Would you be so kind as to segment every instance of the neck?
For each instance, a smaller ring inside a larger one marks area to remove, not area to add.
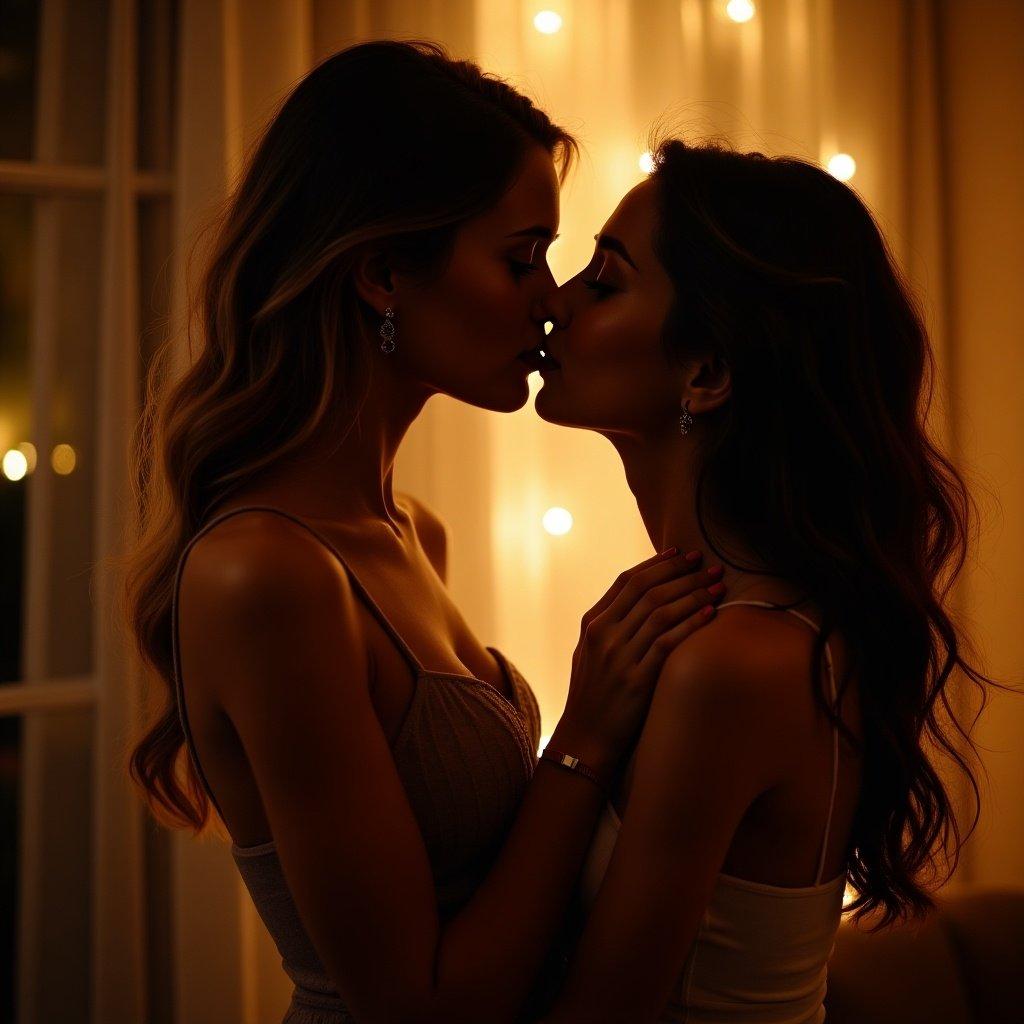
[[[722,580],[726,585],[725,601],[745,597],[781,602],[791,600],[793,593],[782,580],[764,573],[735,569],[714,553],[697,517],[695,446],[678,436],[654,438],[647,436],[617,434],[607,435],[622,460],[627,481],[652,544],[658,552],[674,545],[682,552],[700,550],[704,555],[702,566],[721,564],[723,568]],[[704,524],[719,550],[730,560],[745,565],[758,565],[758,560],[739,538],[728,533],[705,515]]]
[[[398,521],[404,518],[395,505],[393,489],[394,460],[407,431],[433,392],[420,385],[413,385],[387,369],[375,365],[366,398],[355,419],[342,417],[345,427],[335,432],[322,430],[299,449],[265,471],[243,489],[246,501],[274,503],[277,496],[286,496],[288,510],[309,518],[343,520],[370,518],[383,520],[399,534]]]

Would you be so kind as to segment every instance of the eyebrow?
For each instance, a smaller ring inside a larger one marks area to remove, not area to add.
[[[598,247],[613,250],[623,257],[633,268],[639,272],[639,269],[631,257],[622,241],[612,236],[605,234],[594,236]]]
[[[553,234],[550,228],[539,224],[521,230],[509,233],[506,237],[534,236],[553,241],[554,239],[559,237],[558,233]]]

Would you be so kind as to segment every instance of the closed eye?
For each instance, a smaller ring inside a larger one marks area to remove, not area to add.
[[[596,280],[584,281],[584,285],[588,288],[598,293],[598,298],[603,298],[617,290],[617,289],[605,283],[595,279]]]
[[[514,277],[518,279],[527,275],[537,270],[538,266],[532,263],[527,263],[515,260],[508,260]]]

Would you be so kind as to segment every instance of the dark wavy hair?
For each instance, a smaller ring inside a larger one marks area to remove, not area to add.
[[[354,45],[325,58],[303,77],[281,104],[249,155],[240,180],[210,221],[214,239],[197,294],[195,321],[202,327],[198,353],[182,377],[170,380],[177,345],[169,340],[148,370],[145,409],[133,439],[132,455],[137,521],[130,552],[123,562],[123,620],[156,689],[155,721],[126,749],[127,769],[157,820],[201,833],[214,811],[183,748],[184,738],[174,697],[170,610],[177,561],[206,515],[225,495],[325,430],[343,437],[365,397],[375,318],[354,290],[351,274],[359,248],[369,243],[388,252],[393,265],[426,278],[442,273],[461,224],[494,206],[511,186],[531,146],[541,146],[556,161],[563,184],[578,150],[576,141],[524,95],[471,62],[454,59],[436,42],[385,40]]]
[[[850,846],[849,879],[858,896],[847,906],[856,921],[871,915],[875,930],[931,910],[935,883],[947,881],[980,814],[980,791],[971,765],[978,757],[970,733],[995,681],[970,666],[960,651],[974,649],[943,605],[965,561],[977,507],[962,476],[925,430],[936,367],[920,310],[871,215],[854,190],[808,160],[736,151],[717,141],[691,144],[657,130],[650,138],[659,217],[653,248],[676,288],[662,338],[671,359],[717,354],[731,370],[732,400],[705,416],[696,487],[697,513],[706,542],[719,558],[742,571],[762,572],[796,582],[822,611],[812,664],[815,699],[863,757],[863,786]],[[863,713],[863,746],[830,707],[822,687],[820,656],[832,628],[841,629],[853,658],[838,690],[840,703],[856,671]],[[974,816],[965,835],[928,747],[948,757],[970,786]],[[745,566],[730,560],[705,530],[707,519],[747,544],[761,564]],[[981,705],[967,729],[960,721],[962,696],[951,687],[955,668],[974,686]]]

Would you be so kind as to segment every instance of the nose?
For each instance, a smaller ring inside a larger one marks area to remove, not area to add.
[[[552,321],[554,330],[561,330],[566,328],[571,322],[572,317],[571,308],[565,286],[552,290],[542,298],[538,304],[538,315],[543,322]]]

